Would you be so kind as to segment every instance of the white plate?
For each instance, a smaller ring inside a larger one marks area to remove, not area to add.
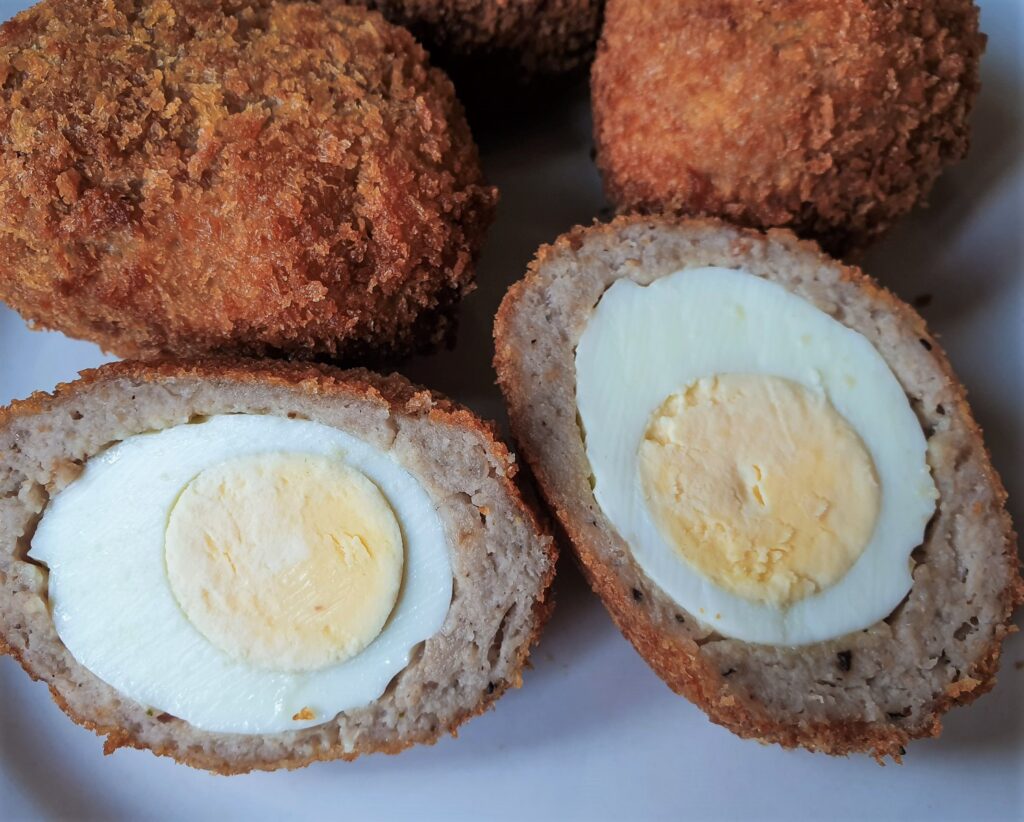
[[[12,660],[0,659],[0,817],[209,818],[311,817],[452,819],[471,818],[913,819],[1024,819],[1024,669],[1024,642],[1019,635],[1008,641],[999,686],[973,706],[950,714],[942,739],[911,744],[904,766],[880,767],[867,758],[835,759],[738,740],[666,688],[626,643],[569,563],[563,563],[558,583],[558,607],[520,690],[505,696],[493,711],[468,723],[459,737],[394,757],[376,756],[352,763],[323,763],[292,773],[256,774],[224,780],[142,752],[122,750],[104,759],[99,738],[71,723],[51,702],[44,685],[31,683]],[[1024,235],[1024,92],[1020,0],[990,0],[983,4],[983,27],[990,35],[971,157],[942,178],[929,209],[909,218],[866,258],[865,267],[909,301],[927,292],[934,298],[923,314],[949,350],[1009,491],[1017,523],[1024,523]],[[549,102],[537,116],[491,133],[478,132],[487,174],[502,190],[502,203],[481,264],[480,289],[465,302],[457,349],[410,365],[405,372],[495,418],[503,415],[490,368],[492,316],[507,285],[520,277],[537,247],[576,223],[589,223],[603,205],[598,178],[589,157],[592,142],[585,93]],[[15,313],[0,308],[0,402],[46,388],[106,359],[92,345],[28,331]],[[24,4],[0,1],[0,17]]]

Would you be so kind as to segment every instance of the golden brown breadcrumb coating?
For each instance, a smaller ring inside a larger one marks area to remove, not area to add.
[[[525,79],[537,74],[548,74],[568,71],[584,63],[592,56],[599,30],[603,0],[420,0],[354,0],[361,4],[379,9],[389,20],[409,27],[445,64],[479,67],[486,65],[489,75],[496,70],[504,75],[518,73]]]
[[[448,78],[430,65],[411,35],[371,12],[330,0],[321,3],[218,0],[112,0],[102,3],[46,0],[0,27],[0,296],[35,324],[91,340],[122,356],[203,353],[319,355],[341,359],[400,352],[434,344],[449,332],[451,309],[472,285],[475,258],[491,217],[497,192],[483,185],[475,146]]]
[[[797,0],[786,3],[684,0],[610,0],[592,79],[597,150],[608,196],[620,209],[720,216],[753,227],[786,226],[839,254],[863,246],[884,232],[892,221],[926,199],[942,167],[966,155],[969,132],[967,118],[978,88],[978,62],[986,39],[978,30],[978,8],[969,0]]]

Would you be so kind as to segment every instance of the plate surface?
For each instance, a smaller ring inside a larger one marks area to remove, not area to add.
[[[494,711],[470,722],[456,739],[396,756],[320,764],[292,773],[257,774],[227,779],[195,771],[140,751],[120,751],[104,759],[99,738],[66,720],[41,683],[31,683],[11,659],[0,659],[0,815],[7,819],[51,817],[138,818],[311,817],[453,819],[689,818],[696,819],[1024,819],[1024,636],[1008,641],[999,685],[992,693],[950,715],[941,739],[912,744],[904,765],[880,767],[867,758],[837,759],[763,746],[735,738],[665,687],[626,643],[570,563],[562,562],[557,587],[558,607],[521,688],[502,699]],[[1018,0],[982,1],[982,26],[990,36],[970,158],[943,176],[927,209],[912,215],[866,256],[863,266],[908,301],[932,297],[922,314],[940,335],[965,385],[1009,494],[1016,523],[1024,523],[1024,10]],[[522,275],[536,248],[575,224],[591,222],[605,204],[589,154],[592,144],[586,89],[579,87],[532,103],[528,117],[476,129],[487,174],[502,189],[501,207],[482,259],[478,290],[465,301],[456,349],[411,363],[402,371],[496,419],[504,416],[491,369],[491,319],[506,287]],[[0,402],[23,397],[107,360],[96,347],[52,333],[30,332],[15,313],[0,306]],[[0,19],[27,4],[0,1]]]

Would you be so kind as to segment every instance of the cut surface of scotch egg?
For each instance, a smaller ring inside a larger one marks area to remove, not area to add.
[[[409,661],[414,648],[441,629],[452,599],[452,574],[444,528],[428,492],[393,456],[343,431],[316,422],[263,415],[223,415],[125,439],[89,460],[80,476],[50,501],[33,536],[29,556],[49,568],[49,601],[58,635],[78,662],[127,697],[209,732],[271,733],[313,726],[374,701]]]
[[[926,459],[926,438],[902,388],[881,355],[865,337],[779,285],[740,270],[710,267],[681,270],[644,286],[627,279],[618,280],[601,296],[576,349],[577,405],[596,501],[647,576],[686,611],[722,636],[763,644],[796,645],[822,641],[869,627],[891,613],[911,588],[912,554],[934,512],[937,494]]]

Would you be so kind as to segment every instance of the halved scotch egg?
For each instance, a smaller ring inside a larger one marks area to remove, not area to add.
[[[56,699],[73,718],[108,736],[107,748],[130,744],[223,773],[287,766],[430,742],[484,708],[519,678],[530,647],[549,609],[545,593],[553,572],[553,546],[513,484],[514,463],[486,426],[467,412],[400,379],[320,368],[240,362],[109,365],[68,386],[14,405],[0,419],[0,436],[7,442],[0,510],[0,640],[33,676],[47,681]]]
[[[761,234],[716,221],[629,217],[572,232],[540,251],[527,276],[507,294],[495,324],[496,364],[516,440],[579,555],[583,570],[626,636],[667,683],[737,734],[839,754],[861,751],[898,757],[908,739],[937,734],[942,712],[991,688],[1013,609],[1024,593],[1005,497],[959,384],[919,316],[864,276],[782,230]]]

